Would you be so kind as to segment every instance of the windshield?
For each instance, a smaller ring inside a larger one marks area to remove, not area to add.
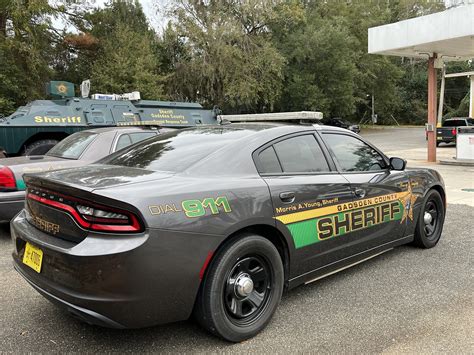
[[[88,132],[84,131],[73,134],[61,141],[50,150],[46,155],[68,159],[72,159],[77,160],[82,154],[89,144],[94,140],[97,135],[97,133]]]
[[[158,136],[136,144],[126,149],[113,154],[97,162],[103,164],[116,165],[160,171],[177,172],[182,172],[193,164],[217,150],[250,133],[250,130],[240,129],[210,128],[201,128],[189,130],[180,130],[164,134]]]

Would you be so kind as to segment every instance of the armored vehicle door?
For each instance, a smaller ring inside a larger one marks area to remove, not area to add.
[[[112,117],[109,107],[107,103],[97,103],[89,105],[91,106],[86,110],[84,112],[87,124],[92,125],[100,125],[98,126],[107,125],[111,125],[114,123]]]
[[[122,103],[117,103],[112,105],[112,109],[111,110],[113,118],[116,123],[129,123],[131,124],[135,122],[140,122],[140,115],[135,109],[133,105]]]

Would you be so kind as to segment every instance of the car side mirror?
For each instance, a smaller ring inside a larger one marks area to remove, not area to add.
[[[391,159],[390,157],[390,168],[393,170],[397,170],[401,171],[405,170],[406,164],[408,163],[404,159],[396,157],[392,157]]]

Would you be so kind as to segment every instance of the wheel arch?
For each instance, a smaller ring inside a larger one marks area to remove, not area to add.
[[[439,184],[432,184],[425,192],[423,198],[427,195],[430,190],[435,190],[441,195],[445,209],[446,209],[447,205],[446,194],[444,187]]]
[[[47,139],[56,139],[60,141],[70,135],[64,131],[50,131],[48,132],[39,132],[31,136],[20,145],[20,148],[17,154],[21,154],[21,153],[25,148],[28,145],[40,140]]]
[[[208,273],[211,268],[217,254],[227,245],[244,234],[250,234],[259,235],[270,241],[275,246],[279,253],[282,260],[284,271],[285,288],[286,288],[290,273],[290,263],[291,253],[289,244],[282,232],[278,228],[273,225],[261,223],[244,226],[232,232],[226,237],[221,242],[213,252],[211,257],[204,266],[205,268],[202,279],[205,279]]]

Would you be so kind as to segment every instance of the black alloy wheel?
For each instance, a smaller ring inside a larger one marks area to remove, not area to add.
[[[429,200],[425,206],[423,215],[424,229],[425,234],[428,239],[433,238],[433,236],[435,236],[436,229],[438,226],[438,210],[436,204],[433,200]]]
[[[245,234],[232,239],[223,245],[216,254],[208,267],[201,285],[194,309],[194,315],[197,321],[206,329],[212,333],[232,342],[239,342],[250,338],[261,332],[270,321],[280,301],[284,284],[284,275],[282,259],[276,247],[270,240],[258,235]]]
[[[273,281],[273,273],[267,261],[257,255],[251,255],[237,261],[227,277],[227,281],[224,287],[224,296],[225,308],[229,318],[236,324],[241,325],[250,324],[260,316],[268,303]]]
[[[439,192],[435,190],[430,190],[426,195],[422,206],[415,231],[414,244],[422,248],[430,248],[435,246],[440,239],[443,227],[445,215],[445,206],[443,201]]]

